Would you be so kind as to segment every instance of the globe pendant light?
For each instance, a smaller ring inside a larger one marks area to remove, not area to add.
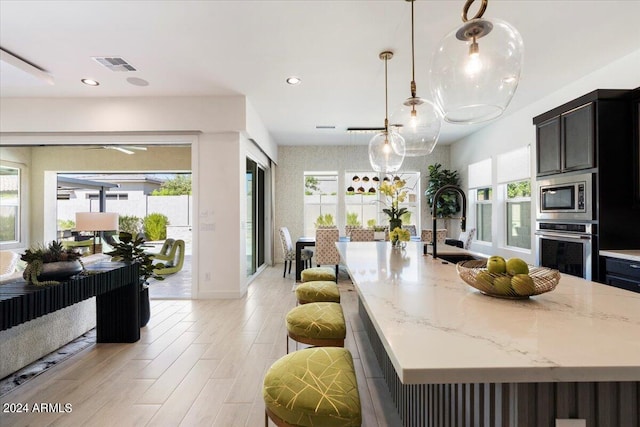
[[[397,171],[401,166],[405,156],[405,141],[403,137],[394,130],[389,128],[388,119],[387,71],[387,61],[393,57],[393,53],[389,51],[380,52],[379,58],[385,61],[385,115],[384,130],[377,134],[370,140],[368,150],[370,163],[374,172],[391,173]]]
[[[513,97],[519,81],[523,57],[523,41],[518,31],[508,23],[497,19],[489,20],[482,18],[489,0],[483,0],[479,12],[469,21],[467,15],[470,6],[475,0],[467,0],[462,13],[463,25],[445,36],[434,54],[430,74],[434,99],[441,109],[447,122],[462,124],[472,124],[494,119],[502,114]]]
[[[394,127],[398,124],[401,125],[400,132],[405,139],[406,149],[406,156],[411,157],[422,156],[430,154],[436,145],[440,132],[442,116],[438,108],[432,102],[416,96],[415,67],[414,36],[414,0],[405,0],[411,3],[411,39],[412,71],[412,80],[410,86],[411,95],[396,112],[391,115],[392,122]]]

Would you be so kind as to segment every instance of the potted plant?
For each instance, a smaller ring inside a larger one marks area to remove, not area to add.
[[[389,230],[402,227],[402,216],[408,212],[408,209],[404,207],[399,207],[399,203],[404,202],[407,197],[408,191],[405,187],[406,181],[399,178],[392,181],[394,182],[385,181],[380,185],[379,192],[386,197],[386,200],[381,201],[388,207],[381,210],[389,216]]]
[[[454,214],[461,210],[458,202],[457,193],[453,192],[444,192],[438,200],[437,206],[433,207],[433,198],[438,189],[445,185],[452,185],[459,186],[459,177],[458,172],[445,169],[441,169],[442,165],[438,163],[428,166],[429,172],[429,180],[425,194],[428,204],[432,210],[432,215],[441,218],[449,218],[454,216]]]
[[[145,251],[143,246],[146,241],[141,237],[134,238],[131,233],[125,232],[119,232],[119,241],[114,244],[114,249],[106,254],[112,256],[114,261],[119,261],[130,264],[135,262],[139,264],[140,272],[140,321],[141,327],[145,327],[150,317],[150,310],[148,284],[148,279],[153,278],[157,280],[164,280],[164,277],[154,273],[155,269],[164,267],[164,264],[159,263],[153,264],[153,256]]]
[[[84,269],[83,265],[80,260],[81,254],[71,248],[64,248],[60,242],[54,240],[46,246],[42,245],[36,246],[28,249],[21,255],[20,259],[28,264],[23,273],[23,278],[30,283],[36,285],[51,285],[61,283],[57,280],[65,279],[73,275],[81,273]]]

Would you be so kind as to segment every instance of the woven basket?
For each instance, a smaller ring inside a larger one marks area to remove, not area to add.
[[[483,281],[479,281],[475,278],[480,272],[484,272],[491,276],[492,281],[499,276],[503,276],[512,277],[506,274],[500,274],[488,273],[485,260],[459,261],[456,266],[457,271],[461,279],[484,294],[496,297],[515,299],[525,299],[531,296],[540,294],[551,291],[555,288],[560,279],[560,275],[558,271],[544,267],[539,267],[529,266],[529,275],[533,280],[535,287],[534,292],[524,295],[518,294],[511,288],[505,293],[499,293],[492,285]]]

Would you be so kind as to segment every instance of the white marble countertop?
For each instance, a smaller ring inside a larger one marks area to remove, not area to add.
[[[483,295],[463,282],[458,276],[454,265],[422,255],[422,243],[408,242],[405,252],[392,251],[388,242],[342,242],[337,245],[353,280],[358,294],[372,321],[402,382],[406,384],[437,383],[510,382],[633,381],[640,381],[640,294],[564,275],[554,291],[524,300],[507,300]]]
[[[622,259],[627,260],[640,262],[640,250],[600,250],[599,253],[600,256],[604,256]]]

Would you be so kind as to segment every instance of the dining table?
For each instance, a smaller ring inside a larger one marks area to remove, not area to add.
[[[312,246],[315,247],[316,242],[315,237],[301,237],[296,241],[295,258],[295,275],[296,281],[301,281],[301,273],[304,268],[303,260],[302,262],[301,257],[301,253],[304,248]]]

